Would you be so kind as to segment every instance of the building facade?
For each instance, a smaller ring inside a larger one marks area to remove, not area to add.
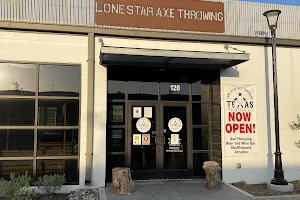
[[[298,58],[300,42],[298,26],[299,7],[232,1],[191,1],[188,6],[177,1],[151,2],[145,0],[136,5],[130,0],[124,4],[118,1],[70,0],[44,1],[26,0],[10,1],[0,1],[0,108],[0,176],[7,178],[12,171],[18,174],[27,172],[34,176],[56,173],[65,173],[67,182],[64,191],[88,187],[104,187],[107,181],[111,181],[111,168],[116,167],[131,167],[133,179],[182,179],[203,177],[202,162],[209,160],[217,161],[222,167],[222,180],[229,183],[243,181],[250,183],[269,182],[273,176],[275,144],[272,69],[272,54],[267,23],[262,13],[267,10],[276,8],[283,11],[279,19],[277,49],[280,131],[283,165],[286,180],[299,180],[300,158],[296,152],[300,150],[295,144],[300,138],[300,133],[290,127],[291,122],[296,121],[300,108],[297,75],[300,71]]]

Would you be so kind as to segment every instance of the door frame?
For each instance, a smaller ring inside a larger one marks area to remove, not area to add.
[[[156,137],[158,137],[156,145],[156,170],[135,170],[135,173],[139,175],[136,176],[143,176],[143,174],[148,175],[153,175],[153,178],[158,178],[171,177],[173,173],[178,173],[182,174],[182,178],[188,178],[193,176],[193,151],[192,128],[192,116],[191,103],[186,101],[182,102],[158,101],[154,102],[154,101],[133,101],[131,102],[127,102],[127,111],[126,116],[128,120],[126,124],[127,128],[127,133],[125,136],[126,143],[125,148],[125,164],[127,167],[131,167],[131,158],[132,136],[132,117],[133,107],[138,106],[144,107],[151,106],[155,107],[156,131]],[[187,136],[187,169],[180,169],[176,170],[172,169],[164,169],[164,146],[162,138],[164,138],[163,129],[163,125],[164,115],[163,110],[164,106],[168,106],[185,107],[186,109],[186,114]]]
[[[131,167],[131,149],[133,140],[132,136],[132,123],[133,111],[133,107],[139,106],[142,107],[153,106],[155,109],[156,132],[156,138],[158,133],[159,134],[160,127],[159,120],[159,103],[157,102],[149,102],[143,101],[145,102],[128,102],[127,106],[128,108],[126,115],[127,115],[127,133],[125,138],[126,142],[125,149],[125,163],[127,167]],[[158,173],[160,156],[159,151],[159,142],[157,143],[156,144],[156,169],[154,170],[137,170],[131,171],[136,174],[137,177],[144,177],[148,180],[147,176],[151,176],[149,178],[153,177],[157,174],[158,178],[160,176]],[[132,174],[133,178],[136,175]]]
[[[186,109],[186,118],[187,144],[187,169],[163,169],[165,176],[172,176],[173,173],[178,173],[183,175],[181,176],[192,177],[193,175],[193,142],[192,137],[193,139],[192,126],[192,110],[191,103],[186,101],[178,102],[165,101],[159,103],[160,111],[160,119],[159,117],[160,122],[159,122],[161,127],[160,132],[161,130],[161,136],[164,136],[163,132],[164,116],[164,106],[169,107],[167,106],[174,107],[185,107]],[[162,145],[161,160],[162,167],[164,164],[164,153],[165,155],[164,149],[164,145]]]

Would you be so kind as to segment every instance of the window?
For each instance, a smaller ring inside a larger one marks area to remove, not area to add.
[[[39,108],[38,125],[41,126],[78,126],[79,121],[79,99],[39,99],[38,102]]]
[[[27,171],[34,176],[47,174],[66,173],[67,184],[78,184],[78,177],[79,171],[77,166],[79,153],[79,116],[80,100],[79,102],[81,83],[81,70],[80,66],[72,65],[50,65],[28,64],[0,63],[0,108],[1,112],[0,119],[0,177],[9,178],[9,171],[19,174],[23,174]],[[21,157],[28,157],[28,161],[20,160]],[[36,153],[34,149],[35,144],[36,145]],[[36,144],[34,138],[37,138]],[[36,165],[32,164],[36,161]]]
[[[197,101],[208,102],[209,100],[209,85],[207,84],[202,84],[200,79],[200,81],[196,82],[192,84],[192,99],[193,101]]]
[[[32,176],[33,174],[33,161],[31,160],[0,160],[0,177],[2,177],[7,180],[10,178],[10,174],[11,172],[18,176],[19,175],[25,174],[27,171],[27,174]]]
[[[17,98],[15,99],[11,98],[0,98],[0,112],[1,110],[0,119],[0,126],[34,126],[35,112],[35,100],[33,99],[23,99]]]
[[[3,129],[1,130],[0,131],[0,156],[3,157],[33,157],[34,153],[34,130],[23,130],[7,129]]]
[[[40,65],[39,68],[39,96],[62,96],[79,97],[80,85],[80,67],[76,66],[70,66],[48,65]],[[66,77],[67,74],[67,79]]]
[[[192,117],[193,125],[208,125],[208,114],[209,116],[208,104],[202,103],[193,103],[192,106]]]
[[[156,82],[139,82],[129,81],[128,84],[128,99],[131,100],[158,100],[158,86]]]
[[[37,155],[40,156],[77,156],[78,154],[78,130],[74,129],[70,130],[38,130],[38,141],[37,150],[38,148]]]
[[[121,102],[119,103],[115,103],[109,102],[107,108],[108,106],[107,112],[108,116],[107,117],[107,124],[112,125],[125,125],[125,103]]]
[[[161,100],[172,101],[188,101],[189,99],[189,84],[187,83],[160,83],[161,99]]]
[[[202,169],[203,163],[204,162],[209,160],[209,158],[208,153],[193,153],[193,175],[196,177],[205,177],[205,172],[203,168]]]
[[[35,96],[36,86],[36,69],[37,71],[36,65],[31,64],[27,64],[5,63],[0,63],[0,95],[6,95],[27,96]]]
[[[79,180],[78,160],[76,159],[70,159],[66,160],[37,160],[37,172],[36,172],[38,176],[42,176],[48,174],[48,175],[59,174],[65,174],[65,177],[67,184],[78,184]]]
[[[125,81],[118,81],[112,80],[108,80],[107,85],[107,93],[108,99],[125,99]]]

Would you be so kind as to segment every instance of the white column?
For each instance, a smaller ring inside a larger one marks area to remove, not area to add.
[[[93,154],[92,177],[92,187],[105,187],[106,167],[106,130],[107,96],[107,71],[106,67],[100,64],[100,51],[101,45],[97,39],[95,41],[95,77],[94,84],[95,82],[94,89],[94,119],[93,134]]]

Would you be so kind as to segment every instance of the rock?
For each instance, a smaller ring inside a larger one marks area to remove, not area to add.
[[[207,161],[203,163],[203,168],[206,174],[206,182],[205,184],[207,188],[212,189],[217,189],[221,187],[221,180],[220,173],[221,169],[218,163],[214,161]]]
[[[68,195],[67,199],[70,200],[95,200],[100,199],[99,194],[99,189],[79,189],[75,191],[73,191]]]
[[[113,168],[112,171],[112,180],[115,194],[131,194],[135,189],[135,185],[133,181],[132,181],[130,169],[128,168]]]

